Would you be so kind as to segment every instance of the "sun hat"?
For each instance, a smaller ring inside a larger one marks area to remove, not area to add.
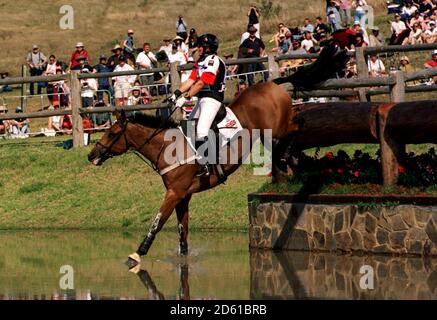
[[[83,42],[79,42],[76,44],[76,48],[80,47],[84,47],[84,46]]]
[[[118,44],[116,45],[115,45],[113,49],[110,50],[113,51],[113,52],[117,50],[122,50],[122,47]]]
[[[177,36],[172,40],[175,41],[180,40],[184,41],[184,39],[182,37],[178,36]]]
[[[408,57],[406,56],[402,56],[400,59],[400,61],[408,61],[406,62],[410,63],[410,61]]]
[[[129,34],[134,34],[134,31],[131,29],[130,29],[126,32]]]

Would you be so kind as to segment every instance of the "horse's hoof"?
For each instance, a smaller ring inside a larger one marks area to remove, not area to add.
[[[127,262],[126,260],[125,264],[128,266],[129,270],[130,270],[140,265],[141,261],[140,256],[136,253],[129,255]]]

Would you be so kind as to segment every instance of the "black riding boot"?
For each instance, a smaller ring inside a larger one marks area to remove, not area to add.
[[[203,138],[205,139],[200,140],[196,140],[195,144],[196,152],[198,151],[200,147],[204,145],[207,147],[204,151],[202,155],[202,158],[204,163],[201,170],[198,175],[199,176],[207,176],[211,174],[212,172],[212,165],[208,163],[207,159],[208,159],[209,148],[212,146],[209,144],[208,137]]]

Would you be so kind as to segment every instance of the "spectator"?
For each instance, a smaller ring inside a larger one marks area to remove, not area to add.
[[[178,19],[176,22],[176,32],[177,36],[181,37],[183,42],[184,41],[185,41],[187,37],[187,25],[182,15],[179,15]]]
[[[371,28],[371,33],[369,36],[369,46],[372,47],[382,46],[385,45],[385,39],[378,27],[375,26]]]
[[[25,118],[15,118],[8,123],[11,127],[13,136],[20,138],[28,138],[30,133],[29,126],[29,120]],[[23,111],[21,107],[22,106],[17,106],[15,110],[15,113],[22,113]]]
[[[89,54],[85,49],[84,45],[82,42],[78,42],[76,45],[76,50],[72,53],[69,66],[70,70],[76,70],[78,69],[74,69],[78,66],[79,63],[77,58],[80,57],[85,57],[86,61],[87,64],[91,63],[91,59]]]
[[[136,49],[135,47],[133,35],[134,35],[134,31],[131,29],[130,28],[127,32],[127,35],[123,43],[123,51],[124,55],[132,61],[136,60],[134,54]]]
[[[246,58],[260,57],[264,55],[265,46],[262,40],[256,37],[256,33],[257,29],[252,26],[249,30],[249,38],[247,39],[240,45],[239,50],[242,56]],[[263,71],[266,69],[262,63],[254,63],[252,64],[247,64],[247,72],[250,73],[258,71]],[[248,82],[251,87],[254,83],[254,78],[253,74],[248,74]],[[268,72],[263,72],[264,81],[267,81],[268,77]]]
[[[10,92],[12,91],[12,87],[9,85],[0,85],[0,93],[5,92]],[[0,74],[0,79],[5,79],[9,77],[9,73],[7,72],[3,73]]]
[[[340,0],[340,9],[339,11],[341,19],[342,26],[347,27],[345,26],[349,26],[352,22],[351,11],[352,5],[351,0]]]
[[[325,35],[329,33],[329,28],[323,21],[321,17],[317,17],[316,19],[316,23],[315,30],[314,38],[318,41],[320,40],[320,34],[325,34]]]
[[[400,59],[400,65],[399,70],[407,73],[409,72],[413,72],[414,70],[410,63],[410,61],[408,57],[406,56],[402,56]]]
[[[409,20],[413,17],[415,13],[418,9],[411,1],[407,1],[403,7],[402,6],[401,14],[402,20]]]
[[[246,31],[241,35],[240,41],[240,45],[247,39],[249,38],[249,34],[250,35],[248,30],[252,27],[254,26],[250,24],[247,27]]]
[[[134,83],[136,76],[134,75],[128,75],[124,76],[119,76],[113,77],[116,102],[116,106],[126,105],[132,83]],[[132,71],[134,70],[130,65],[126,63],[126,58],[123,56],[119,56],[119,65],[115,66],[114,72],[128,71]]]
[[[8,133],[9,128],[9,124],[7,120],[0,120],[0,135],[4,135]],[[5,105],[0,105],[0,115],[2,115],[6,114],[8,110],[7,109]]]
[[[307,52],[310,52],[311,48],[314,48],[314,43],[318,43],[317,42],[313,37],[311,33],[312,32],[306,31],[304,34],[304,39],[301,43],[302,48]]]
[[[257,30],[256,35],[259,39],[260,37],[260,21],[259,23],[260,14],[259,10],[255,4],[251,4],[249,10],[247,14],[248,18],[248,24],[253,25]]]
[[[433,68],[437,67],[437,50],[434,50],[432,54],[432,59],[427,61],[424,65],[425,68],[430,69],[428,68]]]
[[[144,43],[143,47],[143,51],[137,56],[136,63],[139,69],[142,70],[148,70],[154,68],[152,67],[157,67],[157,60],[155,56],[151,51],[151,48],[150,43]],[[153,73],[151,74],[141,75],[140,77],[143,85],[150,85],[154,83],[154,78]]]
[[[169,61],[167,62],[172,63],[179,62],[179,65],[184,65],[187,63],[187,59],[185,55],[180,51],[178,51],[178,48],[176,44],[173,44],[172,49],[172,51],[168,58],[169,58]],[[190,77],[191,71],[183,71],[181,75],[181,81],[182,83]]]
[[[109,127],[111,123],[111,117],[109,113],[93,113],[92,118],[94,124],[94,128],[97,129],[105,129]],[[106,106],[104,101],[103,100],[99,100],[95,105],[96,108],[100,107],[104,107]]]
[[[353,0],[352,5],[355,9],[355,20],[358,21],[359,21],[361,28],[364,29],[366,28],[366,18],[367,20],[366,11],[367,4],[366,0]]]
[[[63,116],[50,116],[48,120],[48,130],[44,130],[45,132],[43,133],[47,136],[55,136],[57,131],[58,132],[59,132],[63,130]],[[53,106],[54,110],[59,110],[59,105],[55,105]]]
[[[422,29],[419,23],[415,23],[413,26],[408,38],[406,38],[403,44],[405,45],[410,44],[412,45],[417,44],[421,44],[423,43],[422,34]]]
[[[98,78],[98,83],[97,100],[100,101],[104,101],[104,92],[107,94],[108,98],[108,102],[110,105],[112,101],[113,91],[113,90],[110,78]],[[95,67],[94,65],[94,70],[98,73],[108,73],[112,71],[110,67],[107,64],[107,58],[105,55],[101,55],[99,59],[99,63]]]
[[[303,59],[292,59],[290,60],[283,60],[281,64],[280,71],[281,75],[284,75],[287,70],[295,68],[303,64],[305,60]],[[301,45],[300,41],[296,39],[292,41],[292,45],[290,48],[288,53],[297,54],[307,54],[307,53],[301,46]]]
[[[80,71],[84,69],[85,68],[92,72],[93,70],[92,66],[91,66],[87,63],[87,59],[86,56],[77,56],[76,59],[76,65],[70,70],[79,71]]]
[[[185,43],[183,38],[179,36],[176,36],[173,40],[173,42],[172,47],[174,43],[175,45],[176,43],[176,47],[177,45],[179,51],[183,52],[184,54],[188,54],[188,48],[186,44]]]
[[[385,67],[383,63],[376,54],[372,54],[371,56],[370,54],[370,58],[368,61],[368,66],[369,76],[372,77],[381,77],[386,75],[387,73]]]
[[[422,38],[424,43],[435,43],[437,39],[437,30],[435,22],[431,20],[431,21],[428,22],[428,28],[422,34]]]
[[[364,37],[362,33],[356,33],[355,38],[355,40],[352,46],[352,49],[359,47],[367,47],[367,43],[364,41]]]
[[[94,96],[98,89],[98,85],[96,79],[92,78],[87,78],[85,79],[80,79],[81,85],[82,108],[92,107],[94,104]],[[86,68],[83,68],[81,71],[82,74],[88,74],[92,71]]]
[[[57,64],[57,60],[55,56],[54,55],[50,55],[46,68],[44,72],[44,75],[48,76],[53,75],[57,74],[56,73]]]
[[[327,13],[328,21],[332,31],[334,32],[341,29],[341,19],[340,14],[337,8],[336,3],[335,1],[331,0],[329,5],[327,8]]]
[[[275,43],[275,46],[278,47],[279,41],[280,34],[281,35],[286,35],[287,32],[290,32],[289,28],[286,27],[283,23],[279,23],[277,27],[278,29],[277,33],[273,36],[273,39]],[[251,26],[248,26],[248,30],[250,29]],[[247,38],[249,35],[249,30],[248,32]]]
[[[431,0],[422,0],[419,5],[419,9],[418,11],[424,16],[428,16],[428,17],[432,15],[432,13],[434,6]]]
[[[305,18],[304,21],[304,25],[302,29],[302,32],[308,32],[312,34],[314,31],[314,27],[311,23],[310,19],[309,18]]]
[[[47,59],[45,55],[41,52],[38,46],[39,45],[33,45],[32,51],[28,53],[26,60],[28,66],[30,70],[30,76],[40,76],[42,75],[45,68],[45,64],[47,63]],[[34,83],[29,83],[29,85],[30,95],[34,95]],[[40,83],[38,83],[37,88],[37,94],[40,95],[42,91],[42,87]]]
[[[169,37],[165,37],[167,38],[163,39],[164,44],[160,47],[159,52],[165,52],[166,56],[166,59],[163,59],[163,61],[168,61],[168,58],[172,51],[172,41]]]
[[[112,50],[111,48],[111,53],[112,51],[113,55],[109,57],[107,64],[111,69],[112,72],[119,63],[119,59],[122,55],[122,48],[118,43],[117,46],[116,44]]]
[[[421,15],[419,11],[416,11],[413,18],[412,17],[409,23],[411,30],[416,23],[420,25],[422,30],[426,30],[427,26],[424,21],[424,19]]]
[[[133,87],[131,91],[129,96],[127,105],[131,106],[140,104],[141,98],[141,89],[138,87]]]
[[[243,90],[244,91],[247,87],[247,84],[245,80],[243,79],[239,79],[238,83],[236,85],[236,92],[235,90],[234,96],[235,98],[239,96]]]
[[[283,55],[287,53],[291,46],[291,42],[290,38],[287,38],[286,35],[281,35],[279,36],[279,40],[278,47],[273,49],[272,48],[272,52],[278,52],[279,55]]]
[[[56,105],[60,106],[64,108],[69,106],[69,95],[70,91],[68,87],[63,80],[58,81],[50,82],[49,81],[47,88],[48,98],[53,108]],[[63,74],[62,68],[58,65],[57,65],[55,70],[55,74]]]
[[[186,41],[186,45],[188,46],[188,53],[189,57],[192,57],[197,50],[198,36],[196,30],[193,28],[191,28],[188,37]]]
[[[366,47],[369,43],[369,37],[365,28],[362,28],[360,23],[359,21],[355,21],[353,29],[355,32],[355,34],[361,34],[366,45]]]
[[[390,42],[390,44],[400,44],[404,41],[403,36],[406,32],[408,32],[407,28],[405,24],[401,19],[401,17],[399,14],[395,14],[394,17],[395,20],[391,22],[391,30],[392,34]]]

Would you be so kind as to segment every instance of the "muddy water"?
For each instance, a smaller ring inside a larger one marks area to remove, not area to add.
[[[139,232],[126,233],[101,231],[40,231],[36,232],[16,231],[0,231],[0,299],[223,299],[306,299],[437,299],[437,260],[433,259],[374,256],[357,257],[293,252],[248,251],[248,234],[240,233],[191,233],[190,238],[190,255],[186,258],[177,257],[177,234],[170,232],[161,233],[137,273],[128,272],[123,262],[128,254],[134,251],[141,237]],[[370,275],[373,281],[373,289],[369,288],[372,284],[369,280]],[[365,273],[359,273],[364,265]],[[64,266],[63,273],[59,270]]]

